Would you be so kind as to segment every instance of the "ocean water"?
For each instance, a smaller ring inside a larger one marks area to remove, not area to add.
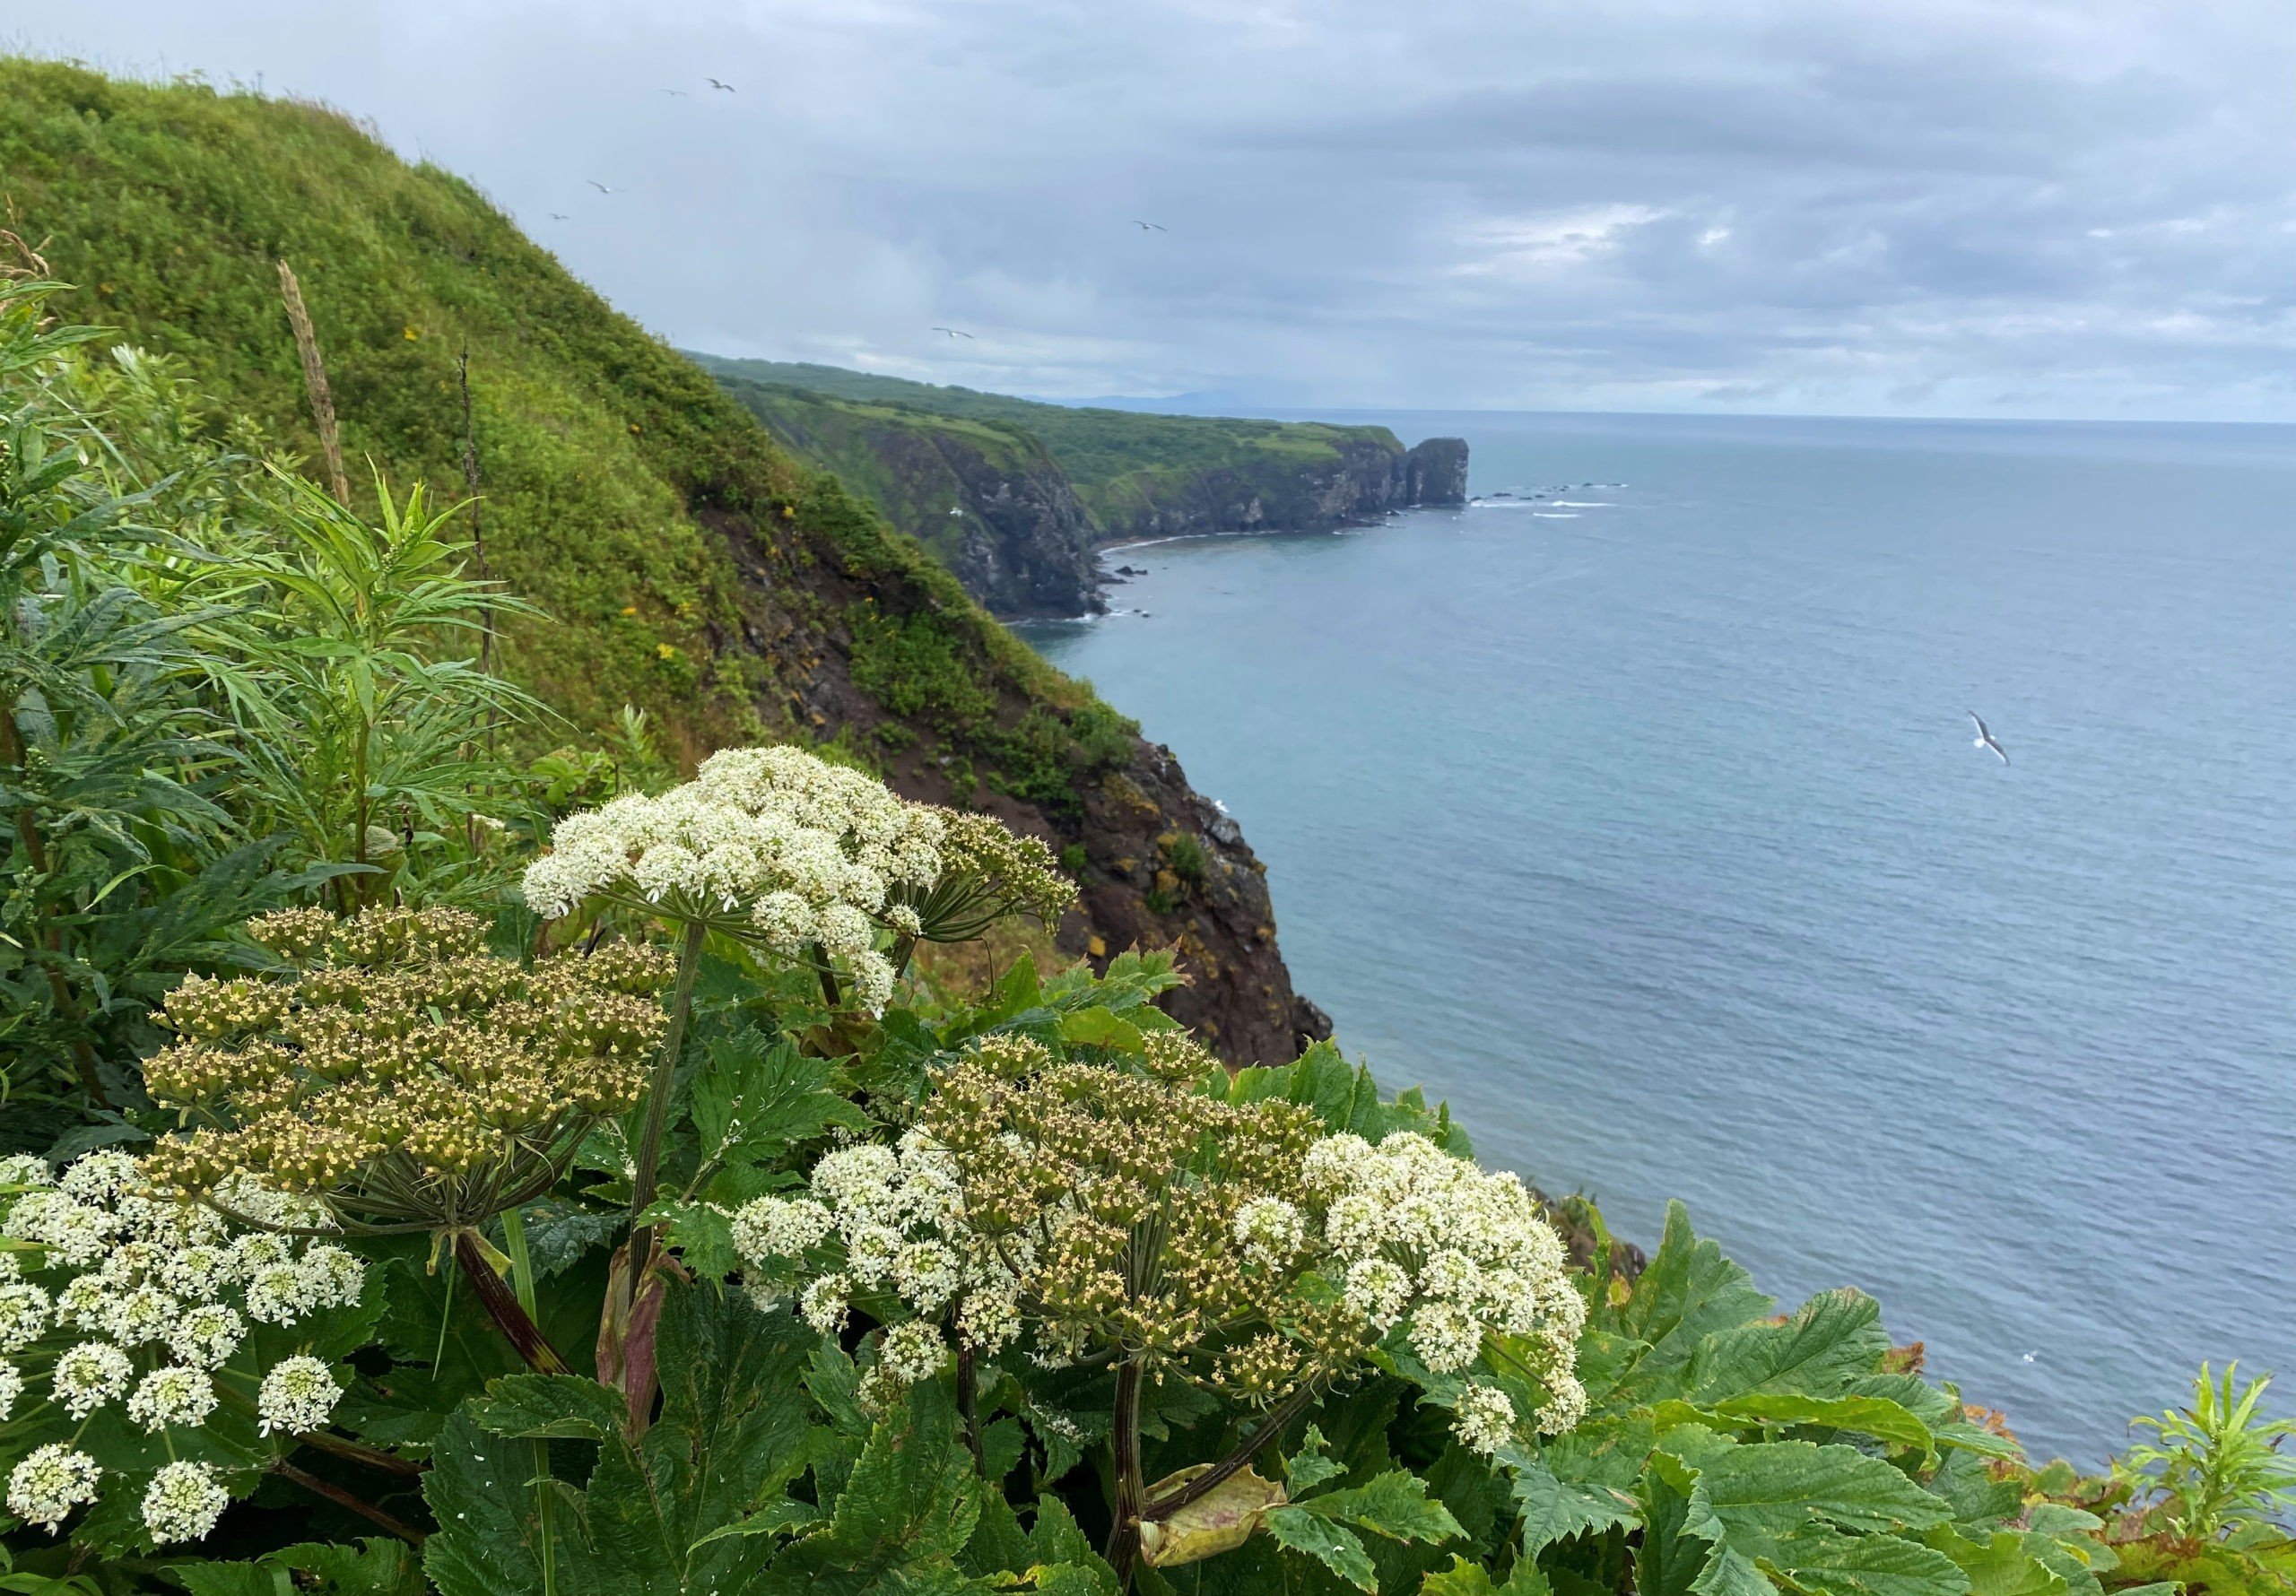
[[[1468,437],[1474,492],[1544,492],[1332,535],[1179,541],[1114,555],[1151,573],[1112,592],[1125,613],[1029,629],[1032,642],[1175,748],[1197,788],[1226,802],[1265,863],[1294,978],[1392,1088],[1420,1081],[1465,1115],[1484,1158],[1598,1197],[1616,1229],[1654,1242],[1669,1196],[1785,1302],[1844,1282],[1880,1297],[1893,1335],[1926,1342],[1931,1372],[2008,1415],[2032,1451],[2092,1463],[2125,1442],[2127,1417],[2181,1401],[2202,1357],[2288,1372],[2276,1408],[2296,1408],[2296,429],[1751,421],[1425,413],[1380,416],[1404,437]],[[1986,716],[2013,763],[1971,747],[1970,707]]]

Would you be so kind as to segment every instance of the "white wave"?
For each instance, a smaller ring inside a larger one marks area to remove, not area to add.
[[[1571,501],[1556,499],[1548,502],[1555,507],[1570,508],[1614,507],[1614,501]]]
[[[1535,518],[1570,519],[1580,518],[1576,511],[1567,512],[1557,512],[1540,510],[1533,512]]]

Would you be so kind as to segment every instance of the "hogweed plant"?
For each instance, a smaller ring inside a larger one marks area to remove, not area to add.
[[[42,1160],[24,1156],[0,1161],[0,1420],[16,1459],[5,1480],[8,1511],[54,1535],[75,1511],[89,1506],[157,1547],[200,1540],[264,1472],[309,1479],[284,1459],[295,1444],[314,1444],[402,1472],[406,1465],[326,1431],[345,1383],[332,1363],[365,1340],[366,1267],[335,1239],[326,1207],[238,1174],[219,1184],[213,1195],[265,1228],[245,1228],[213,1208],[163,1195],[151,1163],[116,1150],[86,1154],[57,1176]]]
[[[634,1416],[650,1390],[650,1366],[624,1362],[633,1339],[643,1346],[660,1300],[658,1237],[643,1219],[657,1193],[661,1156],[703,941],[713,931],[813,968],[828,1006],[881,1013],[916,942],[974,935],[992,919],[1022,906],[1053,920],[1074,894],[1048,847],[990,822],[901,800],[875,779],[788,746],[721,750],[704,761],[693,780],[659,794],[632,794],[559,822],[548,854],[527,869],[523,888],[528,906],[546,919],[563,920],[586,908],[609,907],[671,923],[681,939],[670,1014],[631,1165],[631,1237],[617,1259],[600,1346],[602,1365],[620,1368]]]
[[[178,1040],[146,1063],[148,1089],[193,1128],[159,1142],[146,1163],[152,1180],[213,1205],[235,1220],[280,1227],[278,1217],[234,1211],[230,1193],[247,1176],[304,1201],[328,1228],[370,1236],[426,1231],[454,1254],[499,1324],[536,1367],[566,1367],[500,1281],[505,1260],[484,1236],[487,1222],[539,1197],[560,1182],[588,1132],[638,1102],[667,1022],[657,995],[668,978],[668,959],[654,950],[617,942],[529,965],[483,951],[483,923],[461,910],[370,909],[344,919],[317,909],[282,911],[252,922],[249,933],[294,967],[292,975],[185,981],[162,1005]]]
[[[1549,1434],[1570,1429],[1585,1408],[1572,1361],[1586,1312],[1558,1239],[1518,1178],[1487,1174],[1411,1132],[1389,1134],[1375,1148],[1352,1134],[1330,1135],[1311,1108],[1279,1100],[1231,1103],[1219,1061],[1184,1035],[1149,1032],[1136,1056],[1065,1057],[1027,1036],[991,1037],[936,1074],[917,1124],[895,1148],[864,1146],[830,1153],[814,1168],[806,1197],[762,1197],[736,1214],[733,1230],[756,1296],[790,1300],[816,1331],[836,1333],[857,1305],[883,1327],[867,1382],[878,1403],[959,1357],[960,1408],[970,1414],[973,1361],[1014,1344],[1038,1367],[1113,1366],[1114,1521],[1107,1557],[1123,1579],[1135,1561],[1184,1562],[1203,1551],[1168,1527],[1231,1479],[1315,1400],[1384,1353],[1415,1358],[1466,1446],[1488,1458],[1525,1427],[1504,1388],[1474,1374],[1500,1366],[1545,1393],[1532,1423]],[[1140,1441],[1142,1392],[1170,1380],[1260,1416],[1228,1454],[1152,1488],[1143,1479]]]

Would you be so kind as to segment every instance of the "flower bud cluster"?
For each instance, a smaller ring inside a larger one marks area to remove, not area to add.
[[[1413,1132],[1396,1132],[1375,1146],[1347,1133],[1321,1139],[1307,1154],[1302,1178],[1321,1217],[1319,1242],[1349,1305],[1383,1333],[1396,1326],[1417,1357],[1435,1375],[1464,1375],[1495,1341],[1494,1361],[1537,1381],[1546,1395],[1536,1422],[1546,1434],[1569,1430],[1584,1414],[1586,1398],[1573,1370],[1577,1343],[1586,1318],[1586,1303],[1569,1276],[1563,1245],[1518,1176],[1487,1173]],[[1470,1381],[1457,1410],[1462,1444],[1491,1453],[1512,1432],[1513,1410],[1502,1391]]]
[[[341,1391],[321,1360],[291,1356],[264,1371],[248,1361],[248,1337],[256,1323],[292,1329],[317,1315],[357,1304],[365,1288],[364,1264],[332,1241],[235,1227],[214,1209],[156,1195],[149,1163],[114,1149],[83,1155],[57,1176],[43,1161],[25,1155],[0,1160],[0,1185],[27,1188],[0,1201],[0,1236],[26,1246],[0,1253],[0,1419],[22,1450],[8,1463],[9,1444],[0,1441],[10,1512],[50,1530],[104,1491],[106,1470],[75,1444],[83,1421],[115,1408],[135,1431],[158,1437],[205,1426],[218,1409],[224,1370],[243,1382],[260,1376],[266,1402],[281,1373],[309,1365],[326,1384],[325,1400],[303,1370],[304,1400],[287,1417],[297,1434],[325,1427]],[[160,1544],[199,1539],[213,1526],[230,1496],[209,1464],[171,1462],[145,1480],[141,1510],[147,1531]],[[218,1186],[217,1200],[266,1224],[312,1231],[329,1224],[322,1208],[239,1175]],[[41,1434],[61,1427],[72,1441],[40,1441]]]
[[[1328,1377],[1365,1353],[1375,1338],[1361,1316],[1306,1286],[1316,1256],[1308,1245],[1302,1162],[1321,1127],[1310,1110],[1287,1102],[1228,1103],[1219,1064],[1200,1045],[1169,1032],[1152,1037],[1144,1061],[1095,1062],[1062,1058],[1026,1037],[992,1038],[937,1076],[921,1123],[955,1160],[969,1222],[1008,1251],[1028,1250],[1020,1290],[1046,1362],[1102,1355],[1127,1357],[1222,1395],[1265,1405]]]
[[[297,975],[216,981],[190,977],[163,1002],[162,1015],[178,1038],[145,1063],[152,1096],[204,1123],[188,1136],[163,1141],[151,1157],[151,1177],[182,1193],[208,1193],[237,1174],[255,1173],[274,1189],[320,1197],[346,1219],[369,1225],[471,1221],[494,1210],[483,1201],[541,1179],[587,1126],[638,1101],[667,1023],[657,995],[672,973],[665,955],[621,944],[529,966],[483,951],[483,922],[454,909],[388,909],[340,920],[317,910],[285,911],[252,923],[251,933],[305,966]]]

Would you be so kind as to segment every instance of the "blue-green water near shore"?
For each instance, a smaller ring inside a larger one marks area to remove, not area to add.
[[[1294,978],[1391,1087],[1421,1080],[1464,1115],[1485,1158],[1599,1197],[1616,1227],[1650,1238],[1670,1194],[1784,1298],[1846,1281],[1880,1296],[1895,1335],[1926,1341],[1931,1370],[2009,1415],[2034,1451],[2092,1462],[2123,1443],[2128,1415],[2178,1401],[2203,1357],[2289,1373],[2278,1407],[2296,1411],[2296,429],[1749,421],[1425,413],[1375,417],[1409,438],[1456,432],[1471,440],[1474,493],[1547,491],[1335,535],[1210,540],[1134,548],[1114,557],[1151,573],[1111,592],[1125,613],[1027,634],[1176,750],[1197,788],[1227,802],[1265,862]],[[1967,707],[1985,714],[2014,763],[1972,749]]]

